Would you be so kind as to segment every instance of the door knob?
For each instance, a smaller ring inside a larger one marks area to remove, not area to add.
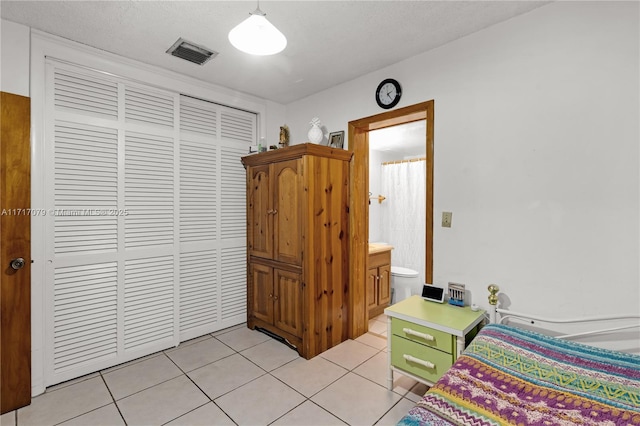
[[[11,261],[10,265],[14,270],[18,270],[24,267],[25,263],[24,259],[22,258],[16,258]]]

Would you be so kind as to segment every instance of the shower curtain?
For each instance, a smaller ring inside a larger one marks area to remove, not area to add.
[[[382,165],[381,185],[383,194],[387,197],[381,206],[382,233],[383,239],[394,247],[392,254],[392,265],[418,270],[421,282],[425,283],[425,258],[426,184],[426,160],[419,161],[406,161]]]

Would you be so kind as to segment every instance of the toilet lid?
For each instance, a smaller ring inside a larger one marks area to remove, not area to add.
[[[391,274],[396,276],[407,277],[416,277],[419,275],[417,271],[407,268],[395,266],[391,266]]]

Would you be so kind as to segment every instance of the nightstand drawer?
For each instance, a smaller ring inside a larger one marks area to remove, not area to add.
[[[431,382],[435,382],[453,365],[453,355],[438,350],[410,340],[394,335],[392,337],[391,364],[395,367],[422,378]]]
[[[453,354],[453,335],[427,327],[399,319],[395,318],[392,318],[392,334],[395,336],[399,336],[418,343],[439,349],[450,354]]]

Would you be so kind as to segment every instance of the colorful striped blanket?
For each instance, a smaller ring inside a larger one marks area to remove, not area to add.
[[[397,425],[422,425],[640,425],[640,356],[597,348],[574,342],[567,341],[509,326],[493,324],[484,327],[455,363]]]

